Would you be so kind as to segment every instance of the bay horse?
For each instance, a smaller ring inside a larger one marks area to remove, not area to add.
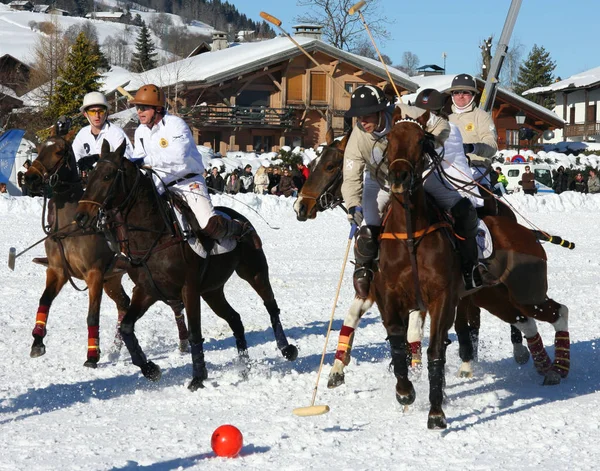
[[[203,387],[208,375],[205,362],[201,326],[201,296],[214,312],[228,322],[233,331],[239,355],[242,359],[247,358],[247,346],[244,329],[240,316],[227,301],[224,294],[224,285],[234,271],[252,287],[262,299],[269,314],[277,346],[286,359],[292,361],[297,358],[298,349],[288,342],[280,320],[280,312],[269,279],[268,266],[260,238],[253,228],[249,236],[242,237],[233,250],[225,254],[211,255],[205,259],[196,254],[181,235],[174,234],[172,226],[165,217],[165,204],[158,194],[150,176],[124,157],[124,144],[112,153],[108,144],[104,141],[100,158],[90,176],[86,190],[78,206],[76,218],[79,227],[86,228],[95,223],[100,216],[113,222],[123,252],[131,261],[128,273],[135,285],[130,305],[120,327],[121,334],[131,356],[133,364],[139,367],[146,378],[155,381],[161,378],[160,368],[146,357],[134,332],[135,324],[156,301],[182,301],[185,307],[190,335],[193,377],[187,388],[193,391]],[[226,213],[236,219],[249,223],[246,218],[229,208]]]
[[[95,368],[100,358],[99,339],[100,308],[103,290],[115,302],[118,311],[117,334],[115,338],[115,349],[118,354],[121,344],[118,327],[131,301],[120,283],[126,271],[115,267],[115,253],[111,251],[104,238],[94,232],[85,232],[72,224],[78,202],[84,191],[70,143],[58,133],[55,126],[54,136],[46,140],[41,146],[37,157],[24,175],[24,182],[31,195],[44,195],[44,209],[42,217],[42,224],[48,236],[45,242],[46,259],[33,259],[46,267],[46,285],[39,302],[33,334],[34,339],[30,353],[31,358],[39,357],[47,353],[44,341],[47,331],[46,326],[51,305],[67,281],[79,290],[72,279],[84,280],[89,292],[89,302],[87,318],[88,334],[86,367]],[[188,334],[180,303],[172,306],[178,326],[181,351],[186,351]],[[48,211],[48,227],[44,219]]]

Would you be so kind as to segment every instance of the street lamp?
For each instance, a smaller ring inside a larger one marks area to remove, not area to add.
[[[521,126],[525,123],[526,118],[526,114],[521,110],[520,110],[516,113],[515,118],[516,122],[519,127],[519,129],[517,137],[518,142],[517,147],[517,154],[519,154],[520,150],[520,130]]]

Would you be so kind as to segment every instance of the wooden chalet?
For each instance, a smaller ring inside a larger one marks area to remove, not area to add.
[[[9,54],[0,55],[0,84],[10,88],[16,92],[19,95],[26,91],[30,73],[30,66]]]
[[[156,83],[166,91],[172,112],[184,118],[192,128],[198,144],[206,145],[223,154],[229,151],[278,151],[283,145],[309,147],[321,144],[330,125],[338,136],[353,124],[342,115],[350,107],[350,93],[361,84],[374,84],[382,86],[389,81],[384,68],[379,62],[340,50],[318,39],[317,26],[296,26],[295,40],[318,63],[318,67],[287,38],[281,37],[263,41],[245,43],[187,58],[144,73],[127,85],[126,89],[132,93],[145,83]],[[407,75],[393,68],[388,68],[399,91],[413,92],[418,87]]]

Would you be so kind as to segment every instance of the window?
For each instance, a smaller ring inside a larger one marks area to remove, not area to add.
[[[596,102],[592,104],[588,105],[587,110],[586,121],[589,123],[595,123],[596,121]]]
[[[506,132],[506,144],[507,148],[516,147],[520,146],[519,145],[519,131],[517,130],[513,130],[507,129]]]
[[[571,106],[569,110],[570,110],[569,124],[575,124],[575,107],[573,106]]]
[[[294,75],[289,75],[287,78],[287,101],[303,101],[304,95],[303,84],[304,86],[304,76],[302,73],[298,73]]]
[[[269,107],[270,103],[270,91],[261,91],[245,90],[236,98],[236,104],[239,106],[260,106]]]
[[[326,85],[326,75],[321,73],[312,73],[310,77],[311,79],[311,102],[314,101],[327,102]]]
[[[535,179],[537,181],[547,186],[551,187],[552,185],[552,180],[551,171],[548,169],[534,169]]]
[[[354,84],[350,82],[345,82],[344,87],[347,92],[351,94],[353,92],[354,88]]]
[[[507,175],[507,177],[518,177],[520,173],[520,170],[518,169],[509,169]]]

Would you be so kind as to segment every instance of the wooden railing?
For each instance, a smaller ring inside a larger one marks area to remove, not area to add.
[[[182,118],[196,126],[242,127],[253,127],[284,128],[293,129],[298,127],[299,123],[300,110],[292,108],[276,108],[235,106],[231,107],[223,106],[198,106],[188,110],[181,110],[180,115]]]
[[[590,136],[599,135],[600,133],[600,122],[595,123],[579,124],[565,124],[563,132],[564,137]]]

